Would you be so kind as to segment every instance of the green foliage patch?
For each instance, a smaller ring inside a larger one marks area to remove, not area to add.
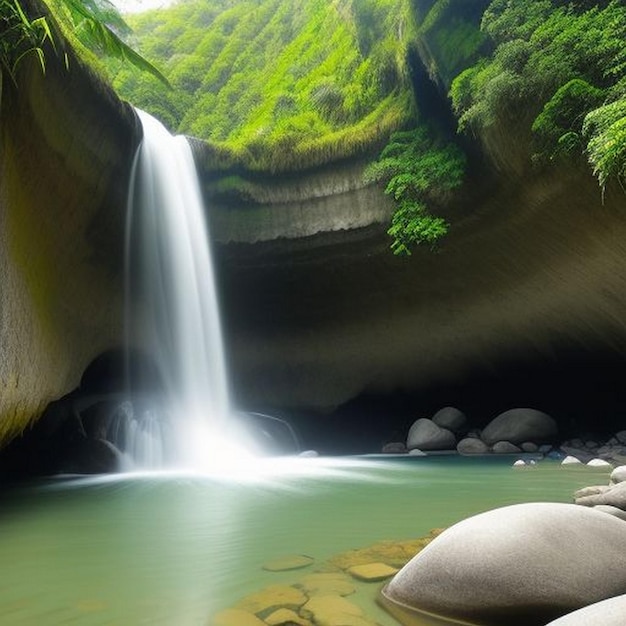
[[[170,94],[156,88],[155,79],[109,63],[115,88],[125,98],[159,118],[173,131],[199,137],[250,169],[269,171],[300,169],[377,147],[394,130],[407,123],[414,111],[406,50],[416,34],[409,0],[240,0],[217,0],[209,5],[203,0],[188,0],[165,10],[147,12],[129,18],[142,53],[156,60],[175,89]]]
[[[365,178],[367,182],[381,182],[385,184],[385,193],[393,197],[397,205],[388,233],[393,240],[391,248],[395,255],[410,255],[412,247],[421,243],[433,244],[448,232],[449,225],[445,219],[432,215],[429,209],[430,204],[443,202],[462,182],[465,170],[465,156],[456,145],[439,141],[424,125],[412,130],[394,133],[377,160],[366,169]]]
[[[496,0],[484,12],[481,28],[493,42],[494,52],[458,75],[452,85],[450,93],[461,131],[471,130],[477,135],[494,124],[510,128],[512,134],[530,126],[536,139],[535,161],[547,162],[559,157],[585,154],[602,187],[611,179],[623,180],[626,151],[623,119],[626,73],[626,8],[622,1],[567,3],[555,0],[530,0],[523,2]]]

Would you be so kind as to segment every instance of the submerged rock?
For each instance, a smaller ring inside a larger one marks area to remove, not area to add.
[[[322,596],[313,596],[303,607],[301,613],[306,617],[310,616],[317,626],[376,626],[375,622],[364,615],[361,608],[351,602],[340,596],[328,595]]]
[[[309,566],[314,562],[314,558],[304,555],[289,555],[275,559],[274,559],[263,564],[262,569],[269,571],[283,571],[299,569]]]
[[[250,612],[239,609],[227,609],[216,614],[210,622],[211,626],[265,626],[265,622],[260,619]]]
[[[612,516],[572,504],[532,503],[515,505],[493,510],[467,519],[446,530],[406,565],[383,590],[383,602],[390,612],[405,624],[416,623],[419,612],[427,612],[450,619],[457,619],[495,626],[541,626],[561,615],[626,591],[626,572],[621,559],[615,559],[616,551],[626,550],[626,524]]]
[[[353,566],[347,570],[356,579],[369,582],[381,581],[391,577],[398,572],[399,569],[380,562],[366,564]]]
[[[323,595],[332,595],[345,596],[350,595],[356,591],[355,587],[353,583],[346,575],[341,572],[331,572],[327,573],[316,573],[303,577],[298,583],[298,587],[302,589],[308,596]]]
[[[301,591],[292,586],[284,585],[272,585],[258,592],[248,596],[239,601],[235,607],[236,609],[248,612],[256,615],[262,618],[280,608],[297,609],[307,602],[307,596]]]

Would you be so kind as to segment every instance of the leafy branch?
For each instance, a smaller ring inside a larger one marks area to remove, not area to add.
[[[444,200],[447,195],[461,184],[465,169],[465,157],[455,144],[443,144],[431,135],[424,126],[416,129],[392,134],[389,144],[382,151],[377,161],[369,165],[364,174],[366,182],[381,182],[385,184],[385,194],[392,196],[397,205],[387,232],[392,239],[391,249],[395,255],[410,255],[412,247],[421,243],[433,245],[448,232],[449,224],[445,219],[431,214],[428,205],[433,202]]]
[[[18,0],[0,0],[0,68],[14,81],[17,67],[23,59],[32,54],[37,56],[42,72],[45,73],[46,69],[45,55],[43,46],[47,40],[54,46],[54,42],[51,30],[46,17],[42,16],[34,19],[29,18]]]
[[[124,42],[123,37],[128,37],[131,32],[115,7],[107,0],[60,0],[56,3],[50,3],[49,14],[30,18],[29,11],[17,0],[0,0],[0,67],[14,82],[17,68],[21,61],[33,53],[37,56],[42,72],[46,72],[46,58],[45,45],[47,41],[56,52],[53,26],[54,20],[66,26],[85,47],[101,55],[110,56],[127,61],[142,70],[149,73],[169,87],[169,83],[163,74],[152,64]],[[68,61],[65,55],[66,66]]]

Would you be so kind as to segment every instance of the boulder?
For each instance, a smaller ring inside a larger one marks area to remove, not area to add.
[[[626,510],[626,481],[612,486],[600,493],[585,495],[575,498],[575,503],[581,505],[586,506],[607,505],[616,507],[622,510]]]
[[[626,481],[626,465],[622,465],[615,468],[612,472],[610,478],[610,483],[615,484]]]
[[[623,626],[626,620],[626,595],[620,595],[590,605],[568,614],[549,623],[547,626]]]
[[[517,454],[521,452],[521,448],[507,441],[499,441],[492,446],[492,452],[496,454]]]
[[[481,440],[473,437],[468,437],[461,440],[457,445],[457,450],[460,454],[465,455],[488,454],[490,450],[488,446]]]
[[[539,447],[536,443],[532,442],[523,442],[520,446],[523,451],[526,452],[531,453],[535,453],[539,451]]]
[[[561,461],[561,465],[582,465],[582,463],[576,456],[568,455]]]
[[[452,432],[439,426],[429,419],[421,418],[414,422],[409,431],[407,438],[407,448],[410,450],[417,448],[421,450],[445,450],[454,449],[456,445],[456,438]]]
[[[612,467],[610,463],[605,460],[598,458],[594,458],[589,461],[586,464],[588,467],[604,469],[607,469]]]
[[[482,432],[482,438],[485,443],[492,445],[499,441],[508,441],[514,444],[520,444],[527,441],[532,441],[538,443],[550,443],[556,436],[558,431],[556,421],[546,413],[530,408],[515,408],[507,411],[499,415],[490,422]]]
[[[442,428],[444,428],[458,435],[466,431],[467,422],[467,418],[463,412],[454,407],[444,407],[435,413],[432,418],[433,422]]]
[[[387,454],[406,454],[407,450],[406,445],[402,442],[390,442],[383,445],[382,449],[382,453]]]
[[[496,509],[467,519],[447,529],[411,560],[383,589],[383,604],[403,623],[419,623],[419,615],[425,612],[448,619],[499,626],[542,626],[553,619],[587,605],[626,592],[626,572],[621,559],[615,557],[616,551],[626,546],[626,524],[610,515],[573,504],[551,503],[526,503]]]

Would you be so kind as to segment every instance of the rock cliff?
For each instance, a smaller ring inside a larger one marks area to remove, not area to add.
[[[0,305],[0,440],[7,440],[26,426],[52,400],[76,386],[87,363],[101,350],[120,343],[122,323],[122,282],[124,206],[130,163],[138,137],[133,109],[123,104],[71,55],[67,70],[51,49],[45,76],[34,57],[22,61],[15,84],[3,76],[0,127],[0,272],[2,287]]]

